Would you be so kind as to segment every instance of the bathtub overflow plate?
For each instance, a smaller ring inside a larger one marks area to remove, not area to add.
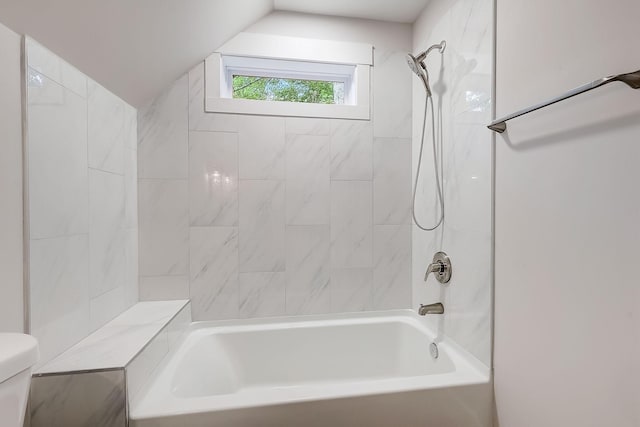
[[[433,341],[430,345],[430,352],[431,356],[435,359],[437,359],[439,355],[439,352],[437,344],[434,342]]]

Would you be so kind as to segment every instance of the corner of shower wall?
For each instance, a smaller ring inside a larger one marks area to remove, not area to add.
[[[440,129],[444,168],[445,223],[434,232],[425,232],[413,226],[413,268],[412,277],[414,306],[441,301],[445,307],[445,314],[440,318],[435,316],[424,318],[440,336],[451,338],[485,364],[491,366],[493,281],[492,198],[492,134],[485,127],[492,117],[493,62],[493,2],[489,0],[436,0],[428,5],[414,25],[414,52],[419,52],[431,45],[446,39],[447,49],[441,57],[430,57],[427,62],[434,93],[436,130]],[[421,179],[418,185],[416,211],[420,218],[428,223],[436,217],[436,204],[433,163],[431,151],[430,125],[428,117]],[[415,174],[419,149],[424,107],[425,91],[420,82],[414,78],[413,95],[413,170]],[[441,285],[431,276],[425,285],[422,279],[434,253],[441,250],[450,255],[454,274],[449,284]]]
[[[2,153],[0,157],[0,196],[2,200],[0,207],[0,237],[0,288],[0,332],[24,332],[23,285],[23,227],[22,184],[23,178],[22,153],[21,54],[21,37],[0,23],[0,60],[2,64],[0,68],[0,127],[2,131]]]
[[[25,208],[28,284],[29,332],[38,339],[41,353],[40,366],[67,349],[137,302],[138,298],[137,274],[137,219],[136,110],[97,83],[27,36],[24,49],[26,95],[25,158]]]

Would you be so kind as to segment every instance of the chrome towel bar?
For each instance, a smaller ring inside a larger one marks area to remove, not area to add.
[[[506,122],[510,120],[540,109],[589,91],[605,85],[609,83],[618,81],[626,84],[631,88],[636,89],[640,89],[640,70],[632,72],[605,77],[580,86],[552,99],[532,106],[495,120],[486,127],[496,132],[502,133],[506,130],[507,126]]]

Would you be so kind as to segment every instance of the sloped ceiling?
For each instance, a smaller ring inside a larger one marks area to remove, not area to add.
[[[0,0],[0,22],[20,34],[27,34],[135,107],[141,107],[156,96],[173,81],[229,39],[275,9],[288,11],[412,23],[430,0]]]
[[[274,0],[275,9],[279,10],[318,14],[330,15],[386,21],[404,23],[412,23],[416,20],[420,13],[426,6],[429,0]]]
[[[141,107],[187,70],[203,59],[228,39],[273,10],[273,0],[0,0],[0,21],[17,33],[29,35],[134,106]]]

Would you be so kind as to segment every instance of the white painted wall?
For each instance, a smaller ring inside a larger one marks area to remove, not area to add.
[[[357,42],[398,49],[408,49],[411,45],[411,25],[361,19],[356,19],[344,17],[304,14],[292,12],[277,11],[268,15],[246,29],[245,32],[262,33],[286,36]]]
[[[211,47],[219,45],[273,9],[273,0],[194,0],[185,2],[169,0],[113,0],[108,2],[76,0],[64,0],[53,2],[46,0],[3,0],[0,4],[0,21],[18,33],[30,35],[127,102],[137,107],[146,103],[157,95],[183,73],[211,52]]]
[[[496,137],[496,242],[495,385],[498,424],[503,427],[608,426],[624,427],[640,425],[640,355],[638,349],[640,322],[638,259],[640,255],[640,93],[617,83],[510,122],[508,133]],[[498,116],[560,93],[575,86],[609,74],[640,69],[640,54],[637,47],[637,17],[640,13],[640,3],[635,0],[620,0],[612,3],[593,0],[551,1],[497,0],[497,82],[496,107]]]
[[[396,0],[392,2],[385,0],[352,0],[348,1],[338,0],[327,0],[311,2],[307,0],[274,0],[274,6],[276,10],[285,10],[311,14],[315,14],[379,20],[403,23],[412,23],[430,0]]]
[[[444,55],[433,50],[426,61],[430,75],[436,113],[437,129],[441,129],[444,179],[445,221],[437,230],[428,233],[413,226],[413,307],[442,301],[446,309],[443,316],[428,315],[424,318],[438,333],[439,337],[450,337],[489,367],[491,363],[492,256],[491,205],[491,132],[484,127],[491,117],[491,93],[493,46],[492,2],[488,0],[433,0],[414,24],[413,50],[416,54],[443,40],[448,42]],[[416,215],[424,226],[435,225],[439,217],[439,207],[437,203],[431,137],[431,112],[428,114],[421,175],[417,190]],[[419,79],[413,76],[413,173],[415,177],[418,157],[426,91]],[[431,274],[426,284],[423,280],[426,269],[434,254],[440,250],[446,252],[452,260],[453,272],[451,281],[446,285],[440,285]]]
[[[19,36],[0,24],[0,193],[0,331],[10,331],[19,332],[23,331],[23,266],[22,173],[22,127],[20,61],[21,41]]]

